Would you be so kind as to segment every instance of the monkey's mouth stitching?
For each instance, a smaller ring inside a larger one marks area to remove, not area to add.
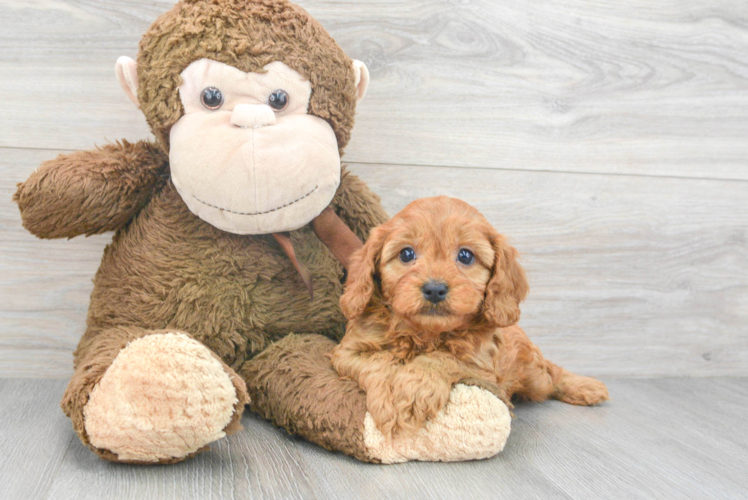
[[[319,186],[317,185],[310,191],[304,195],[292,201],[278,207],[268,210],[260,212],[248,213],[238,212],[207,203],[193,195],[193,198],[199,202],[205,205],[216,209],[234,214],[246,216],[253,216],[266,214],[282,209],[298,202],[309,196],[317,190]]]

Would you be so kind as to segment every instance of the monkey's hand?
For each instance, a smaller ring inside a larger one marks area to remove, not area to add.
[[[90,235],[118,229],[123,226],[145,206],[154,192],[165,184],[168,179],[168,156],[153,143],[142,141],[135,143],[122,142],[110,144],[91,151],[84,151],[60,156],[41,165],[26,182],[19,184],[13,199],[19,205],[24,227],[40,238],[74,237],[82,234]]]

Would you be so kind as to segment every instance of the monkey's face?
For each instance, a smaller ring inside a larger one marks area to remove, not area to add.
[[[312,89],[311,83],[281,61],[267,64],[261,72],[246,73],[229,65],[208,59],[201,59],[190,64],[181,74],[183,82],[178,91],[185,113],[172,127],[170,133],[170,165],[173,184],[193,214],[220,229],[237,234],[260,234],[293,230],[306,225],[330,204],[340,181],[340,157],[335,133],[327,122],[307,112]]]

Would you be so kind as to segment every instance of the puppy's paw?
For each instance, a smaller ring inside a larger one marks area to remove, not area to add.
[[[449,400],[445,407],[415,432],[410,434],[398,434],[389,439],[380,431],[370,413],[366,414],[364,425],[364,442],[368,456],[383,463],[398,463],[412,460],[427,461],[461,461],[488,458],[502,451],[511,430],[511,418],[509,410],[503,402],[492,393],[479,387],[457,384],[449,393]]]
[[[567,372],[559,383],[553,396],[562,401],[570,404],[586,406],[595,405],[599,404],[609,399],[609,394],[605,384],[593,378],[582,376]]]
[[[398,372],[393,381],[393,404],[397,414],[397,422],[394,430],[396,433],[411,434],[421,429],[426,421],[436,416],[446,405],[450,395],[451,386],[445,381],[438,377],[430,376],[416,371]]]
[[[398,412],[395,407],[394,403],[395,399],[392,391],[388,384],[378,384],[375,386],[368,386],[366,393],[366,399],[367,415],[374,423],[374,424],[387,439],[389,440],[398,427]]]

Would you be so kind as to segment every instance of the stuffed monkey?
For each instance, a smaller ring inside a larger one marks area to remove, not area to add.
[[[115,72],[127,96],[143,111],[156,141],[120,142],[89,151],[63,155],[42,165],[15,193],[25,228],[40,238],[64,238],[115,231],[94,280],[86,330],[74,354],[74,373],[61,403],[82,442],[106,460],[135,463],[177,463],[207,448],[207,444],[239,429],[244,404],[284,428],[332,450],[339,450],[364,461],[451,460],[489,456],[500,450],[508,432],[506,416],[496,404],[498,399],[481,388],[462,386],[461,399],[453,401],[421,434],[396,443],[383,439],[366,415],[365,396],[354,382],[337,377],[327,355],[344,332],[344,318],[338,306],[347,258],[386,216],[377,196],[361,181],[341,167],[340,156],[349,140],[356,102],[364,96],[369,79],[365,65],[348,57],[313,18],[287,0],[184,0],[154,22],[141,41],[137,60],[119,58]],[[459,409],[484,408],[483,421],[461,421]]]

